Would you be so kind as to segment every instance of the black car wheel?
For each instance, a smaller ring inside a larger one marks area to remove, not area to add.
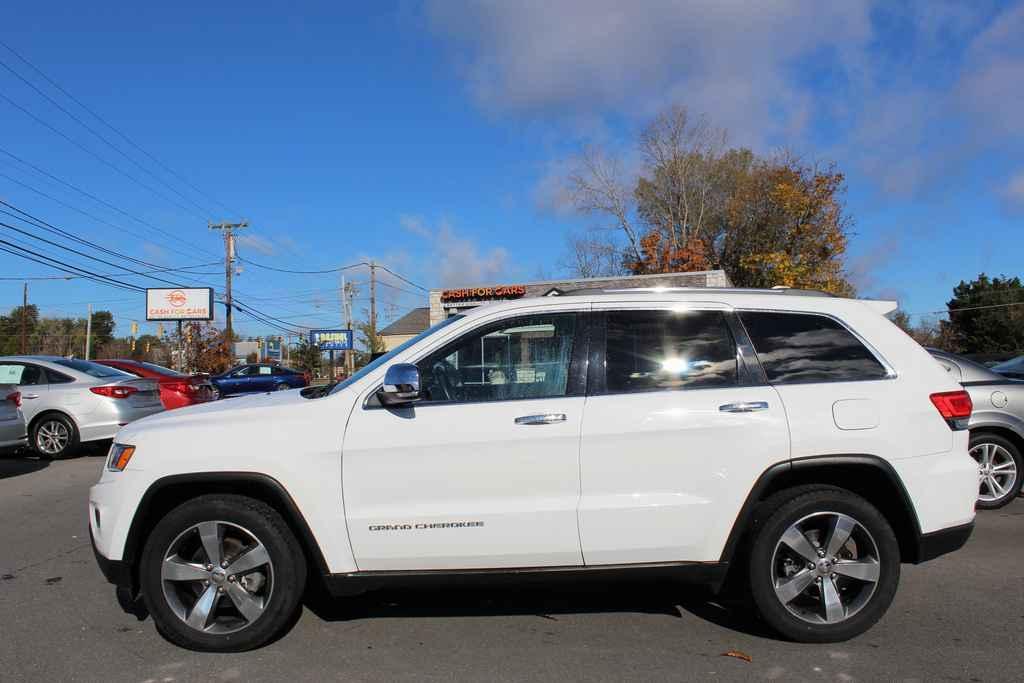
[[[1020,493],[1022,482],[1021,474],[1024,469],[1021,452],[1014,443],[999,435],[986,432],[979,432],[971,434],[969,450],[972,457],[977,461],[979,470],[979,491],[976,507],[982,509],[996,509],[1005,506]]]
[[[140,566],[140,580],[144,600],[159,632],[171,642],[191,650],[229,652],[250,650],[264,645],[285,630],[298,610],[306,579],[306,564],[302,548],[279,513],[260,501],[241,496],[225,494],[202,496],[180,505],[159,521],[146,542]]]
[[[30,429],[30,443],[36,452],[42,457],[48,459],[63,459],[71,456],[76,450],[79,444],[79,436],[77,428],[72,420],[66,416],[58,413],[52,413],[43,415],[35,420]]]
[[[800,642],[834,642],[846,640],[864,632],[878,621],[889,607],[896,591],[900,572],[900,553],[895,535],[886,519],[866,500],[846,490],[828,487],[814,487],[777,494],[766,502],[760,518],[766,520],[754,531],[748,569],[752,596],[762,618],[775,630],[785,637]]]

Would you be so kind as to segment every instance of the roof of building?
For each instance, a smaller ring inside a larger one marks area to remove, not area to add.
[[[400,318],[381,330],[378,334],[382,336],[414,335],[426,330],[429,326],[430,311],[429,307],[422,307],[413,309]]]

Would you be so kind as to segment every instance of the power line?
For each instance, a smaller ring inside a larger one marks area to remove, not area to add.
[[[410,280],[396,273],[385,266],[378,264],[375,266],[381,269],[402,281],[422,291],[429,292],[429,289]]]
[[[205,198],[231,213],[240,214],[204,192],[143,148],[127,135],[78,99],[34,64],[6,43],[0,40],[0,44],[52,86],[113,132],[130,145],[164,170]]]
[[[91,280],[130,291],[145,292],[145,288],[135,285],[118,281],[101,274],[46,256],[35,251],[8,241],[0,239],[0,245],[0,250],[22,258],[54,268],[60,271],[82,276]]]
[[[5,149],[0,148],[0,152],[38,173],[130,219],[171,240],[179,240],[177,236],[134,215],[107,201],[63,179],[16,155]],[[140,239],[148,239],[138,233],[95,216],[79,208],[64,202],[30,185],[0,172],[1,176],[43,197],[97,221]],[[174,247],[168,247],[173,251],[188,256],[189,254]],[[210,251],[200,249],[206,253],[213,255]]]
[[[164,269],[163,266],[129,256],[80,237],[68,231],[53,225],[21,209],[0,199],[0,205],[8,207],[27,219],[0,209],[0,213],[5,214],[23,222],[72,240],[77,243],[94,249],[103,253],[156,269]],[[57,247],[118,268],[125,268],[123,266],[109,262],[26,232],[14,226],[8,224],[0,223],[2,225],[33,238],[50,244]],[[171,283],[165,280],[160,280],[174,286],[181,286],[181,283]],[[213,263],[201,264],[206,267]],[[139,273],[126,268],[129,272]]]
[[[356,268],[360,266],[369,266],[369,262],[361,262],[336,268],[320,270],[311,270],[307,271],[301,270],[282,269],[258,263],[244,257],[238,256],[238,260],[260,268],[277,272],[292,274],[307,274],[307,275],[335,273]]]
[[[196,213],[191,209],[166,196],[159,191],[124,170],[46,121],[16,102],[0,91],[0,98],[7,102],[11,106],[17,109],[41,125],[121,175],[147,190],[156,196],[184,211],[205,220],[206,216]]]
[[[938,314],[987,309],[1008,307],[1024,305],[1024,302],[1014,302],[1010,303],[998,304],[975,306],[958,308],[950,308],[934,311],[915,313],[915,315],[925,315]]]
[[[115,145],[103,135],[87,124],[34,84],[20,74],[0,58],[0,66],[5,69],[49,102],[58,109],[80,125],[143,172],[200,210],[209,212],[208,208],[203,207],[140,164]]]

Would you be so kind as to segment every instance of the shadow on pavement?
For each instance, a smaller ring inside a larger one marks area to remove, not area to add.
[[[494,588],[448,586],[438,589],[382,589],[351,597],[332,597],[320,591],[309,591],[305,605],[324,621],[348,621],[381,618],[523,615],[532,615],[557,621],[558,615],[589,613],[635,613],[658,614],[680,618],[684,611],[722,627],[761,637],[777,638],[756,616],[752,606],[739,600],[727,600],[699,587],[675,584],[589,584],[585,586],[513,586]]]
[[[0,456],[0,479],[10,478],[32,473],[50,466],[50,461],[46,460],[19,452],[19,453]]]

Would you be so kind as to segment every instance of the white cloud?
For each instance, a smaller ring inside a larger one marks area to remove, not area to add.
[[[277,254],[277,248],[273,241],[253,233],[236,234],[236,245],[246,247],[265,255],[271,256]]]
[[[783,145],[805,155],[838,159],[844,167],[862,171],[888,194],[911,194],[957,172],[982,151],[1021,142],[1024,95],[1024,2],[992,8],[983,4],[922,0],[899,4],[870,0],[834,3],[799,0],[757,3],[734,0],[523,0],[519,2],[431,0],[427,12],[430,26],[450,46],[456,67],[478,105],[487,112],[509,117],[561,122],[579,139],[590,139],[604,121],[633,127],[670,103],[680,103],[729,131],[732,144],[749,145],[762,152]],[[541,184],[539,202],[549,204],[549,177]]]
[[[670,101],[680,101],[712,116],[718,124],[730,127],[743,142],[772,136],[800,127],[810,103],[804,86],[791,77],[792,61],[838,45],[864,46],[871,36],[868,8],[864,3],[822,3],[807,0],[761,3],[719,0],[621,2],[617,0],[537,0],[489,3],[436,0],[428,7],[433,29],[452,39],[461,70],[475,99],[488,111],[583,116],[595,111],[609,111],[644,117]]]
[[[442,219],[433,228],[421,216],[403,215],[399,219],[402,227],[430,242],[430,255],[428,260],[431,265],[433,286],[469,286],[507,279],[512,269],[507,250],[503,247],[481,248],[475,239],[459,234],[447,220]]]
[[[1011,209],[1019,211],[1024,209],[1024,168],[1013,175],[1002,189],[1002,196]]]

